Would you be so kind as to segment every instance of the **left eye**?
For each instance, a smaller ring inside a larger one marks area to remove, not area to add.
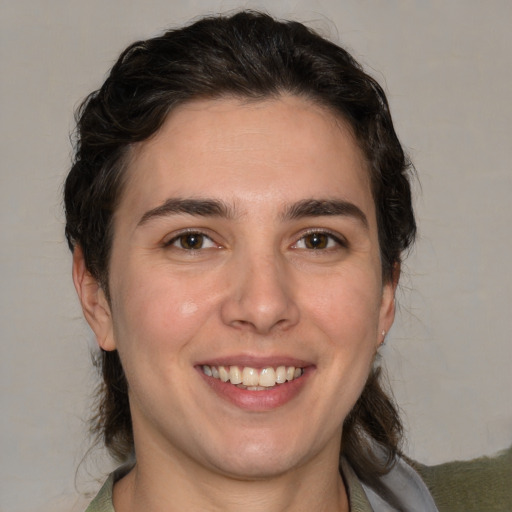
[[[197,250],[209,248],[216,247],[215,243],[207,236],[201,233],[193,232],[186,232],[188,233],[183,233],[172,239],[165,245],[169,246],[176,247],[180,249],[187,250]]]
[[[295,244],[294,248],[316,250],[329,249],[338,246],[342,245],[339,239],[328,233],[322,232],[313,232],[305,235]]]

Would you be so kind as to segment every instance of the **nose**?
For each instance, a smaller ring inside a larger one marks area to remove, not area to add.
[[[263,335],[276,331],[284,331],[297,324],[299,317],[299,310],[294,295],[293,279],[286,270],[285,265],[280,263],[277,257],[244,256],[239,261],[230,271],[226,296],[221,309],[222,320],[226,324],[241,330],[250,331]]]

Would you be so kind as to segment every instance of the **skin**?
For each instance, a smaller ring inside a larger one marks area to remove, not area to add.
[[[156,135],[135,147],[128,166],[126,186],[115,219],[109,279],[111,299],[108,303],[99,285],[86,270],[79,247],[74,254],[74,280],[87,319],[103,350],[118,350],[127,376],[137,456],[136,468],[114,486],[114,502],[117,512],[175,510],[348,511],[347,496],[337,467],[343,422],[362,390],[383,334],[390,329],[394,316],[394,283],[382,281],[375,209],[364,158],[346,124],[321,107],[298,97],[287,96],[252,103],[229,99],[195,101],[176,108]],[[309,368],[297,392],[275,407],[244,408],[211,389],[197,365],[207,361],[242,358],[298,358]],[[213,199],[228,206],[221,216],[155,211],[170,199]],[[290,216],[290,207],[306,200],[328,200],[353,205],[346,213]],[[183,229],[206,235],[198,250],[183,249]],[[321,238],[320,248],[310,249],[314,232]]]

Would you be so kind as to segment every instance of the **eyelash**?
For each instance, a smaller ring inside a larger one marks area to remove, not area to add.
[[[347,247],[348,245],[345,239],[328,231],[322,230],[310,230],[302,235],[292,246],[292,248],[315,251],[326,250],[331,250],[336,248],[328,245],[336,244],[334,246],[343,247]],[[192,252],[210,248],[218,246],[211,237],[200,231],[189,230],[178,234],[164,243],[164,247],[170,247],[174,246],[179,249]],[[305,246],[307,244],[306,239],[315,235],[318,237],[326,237],[322,241],[326,243],[326,247],[299,247],[300,243],[304,242]],[[183,242],[186,237],[196,237],[200,239],[201,247],[197,248],[191,247],[186,247],[175,245],[178,242]],[[203,244],[206,239],[212,244],[208,247],[204,247]]]
[[[293,247],[306,250],[331,250],[336,248],[334,247],[328,245],[334,242],[335,246],[344,248],[348,247],[346,240],[338,235],[326,230],[310,230],[302,235],[297,242],[293,245]],[[305,241],[307,237],[310,237],[314,235],[320,236],[322,237],[326,237],[327,241],[327,246],[318,248],[319,247],[297,247],[299,243]]]
[[[163,244],[164,247],[170,247],[174,246],[179,249],[192,252],[201,250],[206,249],[202,246],[198,248],[188,248],[181,246],[175,244],[181,240],[182,243],[186,237],[196,237],[200,238],[203,243],[206,239],[211,243],[211,247],[217,247],[219,246],[213,241],[211,237],[200,231],[189,230],[191,231],[185,231],[178,234]]]

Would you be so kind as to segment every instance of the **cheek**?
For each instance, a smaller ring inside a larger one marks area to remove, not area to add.
[[[204,293],[204,288],[196,287],[190,279],[185,283],[174,277],[172,279],[164,274],[147,272],[133,275],[117,288],[118,306],[113,308],[114,330],[115,341],[131,392],[130,399],[132,406],[146,411],[145,415],[150,417],[162,407],[157,400],[167,400],[163,396],[170,390],[182,390],[178,393],[186,395],[187,380],[183,375],[188,375],[194,347],[194,343],[211,317],[212,307],[211,295]]]
[[[375,356],[381,298],[380,281],[369,274],[354,270],[344,275],[332,276],[323,293],[316,294],[315,299],[311,301],[309,313],[316,327],[322,331],[322,337],[327,340],[321,355],[321,367],[325,373],[322,377],[335,401],[335,407],[342,407],[341,416],[345,415],[358,397],[367,379]],[[337,397],[344,397],[339,402]]]
[[[131,277],[115,288],[120,301],[115,301],[113,311],[116,342],[121,354],[129,350],[142,355],[145,351],[148,357],[157,356],[165,352],[167,358],[186,348],[188,342],[211,317],[216,298],[210,286],[205,286],[204,278],[201,284],[195,282],[198,278],[182,277],[178,275],[168,276],[163,272],[151,271],[124,274]]]
[[[197,302],[198,301],[190,300],[184,300],[179,306],[177,311],[178,315],[184,319],[193,318],[195,314],[199,311],[199,306]]]
[[[308,314],[310,321],[319,336],[314,338],[324,341],[319,355],[318,374],[322,385],[319,389],[314,401],[324,408],[323,412],[320,416],[324,419],[325,424],[321,427],[333,432],[339,430],[361,393],[367,380],[375,356],[380,299],[380,286],[378,280],[353,268],[349,272],[332,276],[319,292],[311,295],[308,304]]]
[[[379,279],[370,273],[351,269],[351,270],[329,276],[325,283],[317,283],[316,292],[309,292],[307,303],[310,314],[316,319],[315,323],[323,328],[334,342],[343,341],[348,344],[354,343],[359,344],[365,341],[374,342],[378,324],[382,293]]]

